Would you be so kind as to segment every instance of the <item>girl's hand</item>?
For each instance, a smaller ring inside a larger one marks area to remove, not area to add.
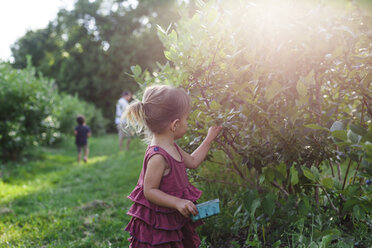
[[[190,214],[194,215],[194,216],[198,214],[197,208],[196,207],[194,203],[188,200],[180,199],[182,200],[177,201],[176,209],[185,217],[187,218],[191,215]]]
[[[209,128],[208,133],[206,139],[210,141],[213,141],[217,136],[222,129],[222,126],[213,126]]]

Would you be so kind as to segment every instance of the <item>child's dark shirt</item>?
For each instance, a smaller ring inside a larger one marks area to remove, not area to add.
[[[90,130],[89,126],[83,125],[78,125],[77,127],[76,125],[75,131],[77,132],[76,137],[76,138],[75,142],[77,146],[85,146],[87,145],[88,133],[92,130]]]

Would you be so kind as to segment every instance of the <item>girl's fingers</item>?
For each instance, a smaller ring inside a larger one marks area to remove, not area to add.
[[[183,211],[182,214],[184,217],[188,218],[189,217],[189,213],[187,211]]]
[[[197,208],[196,208],[194,204],[193,205],[189,205],[188,208],[189,212],[193,215],[194,215],[194,216],[198,214]]]
[[[180,209],[179,207],[179,212],[185,217],[187,218],[190,217],[190,214],[194,215],[194,216],[198,214],[198,211],[195,205],[195,204],[190,201],[186,200],[186,202],[184,202],[182,207]]]

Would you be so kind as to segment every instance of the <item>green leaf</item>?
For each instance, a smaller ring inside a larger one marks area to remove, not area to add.
[[[336,131],[332,131],[331,134],[334,137],[341,140],[342,141],[346,141],[347,139],[347,132],[344,130],[334,130]]]
[[[344,126],[343,122],[339,121],[335,121],[332,125],[330,129],[331,132],[338,130],[344,130],[345,128],[345,124]]]
[[[266,214],[270,217],[274,214],[275,210],[275,207],[276,197],[274,193],[270,193],[266,195],[262,202],[263,209],[265,214]]]
[[[236,210],[233,215],[235,217],[239,214],[243,206],[243,204],[241,204]]]
[[[283,182],[281,181],[285,180],[286,176],[285,167],[284,168],[284,173],[282,169],[283,167],[279,165],[280,166],[278,166],[274,169],[272,170],[274,170],[275,180],[279,181],[277,182]]]
[[[354,133],[359,135],[361,136],[365,136],[363,135],[367,134],[367,130],[363,127],[361,125],[355,124],[350,124],[350,126],[349,126],[353,133],[354,131]]]
[[[308,178],[309,179],[314,182],[315,181],[315,177],[311,170],[310,170],[307,168],[303,166],[302,168],[304,176]]]
[[[357,204],[361,203],[360,202],[358,199],[354,198],[351,198],[349,199],[344,203],[343,208],[343,212],[345,213],[351,209],[351,208]]]
[[[348,138],[352,143],[357,144],[359,143],[362,138],[362,136],[355,134],[352,130],[348,130],[347,135]]]
[[[372,142],[372,131],[369,131],[364,137],[367,141]]]
[[[130,67],[132,72],[136,78],[137,77],[141,75],[140,74],[142,73],[141,67],[138,65],[134,66],[132,66]]]
[[[329,247],[330,244],[333,239],[333,235],[325,235],[327,236],[323,236],[322,239],[320,246],[320,248],[325,248]]]
[[[291,181],[291,185],[295,185],[299,182],[298,173],[297,169],[293,166],[290,169]]]
[[[171,44],[175,44],[177,41],[177,34],[175,30],[171,30],[173,31],[167,36],[169,37],[171,42],[173,43]]]
[[[333,187],[334,183],[333,179],[329,177],[325,177],[327,178],[323,178],[321,181],[321,183],[324,187],[329,189]]]
[[[315,166],[311,166],[311,170],[313,174],[314,175],[316,180],[319,180],[320,175],[319,171]]]
[[[253,201],[250,209],[251,211],[250,215],[253,220],[257,207],[258,208],[261,204],[261,202],[259,198],[255,198],[257,199],[253,199],[255,200]]]
[[[319,248],[317,244],[313,241],[306,247],[309,248]]]
[[[358,162],[359,162],[359,155],[357,153],[353,152],[352,152],[348,154],[350,159],[353,161]]]
[[[310,210],[311,212],[311,207],[308,197],[304,196],[299,204],[299,210],[301,214],[307,216],[307,214],[308,214]]]
[[[164,51],[164,54],[167,59],[167,60],[172,61],[171,52],[169,51]]]
[[[364,211],[362,211],[362,209],[358,206],[360,205],[355,205],[353,208],[353,217],[358,220],[360,220],[364,218]]]
[[[275,242],[272,247],[275,248],[276,248],[280,247],[281,243],[281,241],[279,240]]]
[[[342,188],[342,184],[339,180],[338,178],[333,178],[333,187],[338,190],[341,190]]]
[[[299,80],[297,83],[296,88],[297,91],[300,96],[303,97],[307,95],[307,88],[305,84],[301,82],[303,81]]]
[[[265,94],[265,98],[269,101],[273,99],[278,93],[282,88],[281,84],[275,81],[274,82],[270,84],[266,90]]]
[[[286,169],[286,164],[282,162],[283,163],[281,163],[276,167],[277,171],[279,171],[283,178],[285,178],[287,174]]]
[[[273,168],[269,167],[264,167],[264,170],[263,170],[266,180],[270,182],[274,180],[275,177],[275,173]]]
[[[368,141],[367,140],[364,144],[364,146],[366,149],[366,151],[372,152],[372,143]]]
[[[324,127],[322,127],[316,124],[308,124],[303,126],[305,126],[305,127],[316,130],[322,130],[329,131],[329,129]]]

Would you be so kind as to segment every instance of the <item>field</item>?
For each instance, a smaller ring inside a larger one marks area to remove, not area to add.
[[[75,160],[76,153],[72,137],[65,140],[59,145],[53,148],[40,148],[29,152],[34,155],[26,161],[10,165],[2,165],[0,180],[0,247],[128,247],[128,235],[123,229],[130,219],[126,214],[131,202],[125,197],[130,193],[137,181],[143,160],[144,144],[139,140],[135,140],[132,144],[131,150],[119,152],[117,144],[117,136],[113,135],[94,137],[90,140],[91,155],[88,163],[77,164]]]

